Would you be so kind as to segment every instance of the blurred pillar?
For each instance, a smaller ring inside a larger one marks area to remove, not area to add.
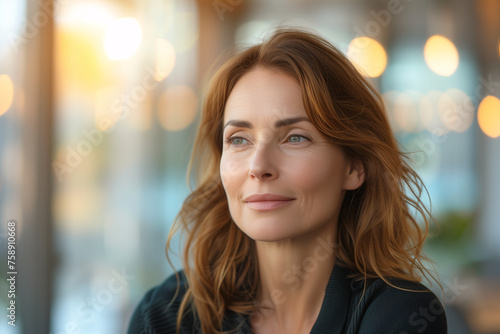
[[[240,23],[248,5],[248,1],[240,0],[197,0],[197,4],[199,13],[199,57],[198,66],[200,83],[205,78],[207,72],[219,57],[224,50],[234,44],[236,30]]]
[[[18,302],[19,312],[22,322],[22,333],[49,333],[52,290],[52,220],[51,211],[52,177],[51,166],[53,125],[52,80],[53,38],[53,0],[27,0],[26,27],[23,31],[24,53],[25,51],[24,81],[26,96],[26,104],[23,128],[23,173],[22,196],[22,214],[18,244]]]
[[[479,219],[478,243],[487,257],[500,259],[500,244],[498,240],[500,233],[500,138],[489,138],[480,131],[479,140],[480,150],[478,173],[480,179]],[[500,98],[500,68],[499,41],[500,22],[497,17],[500,12],[500,1],[494,0],[480,0],[476,2],[478,17],[477,16],[478,35],[476,48],[480,62],[481,73],[476,82],[476,97],[479,103],[485,96],[490,95]],[[495,272],[500,273],[497,267]]]

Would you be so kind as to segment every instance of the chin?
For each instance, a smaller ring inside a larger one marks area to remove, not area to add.
[[[241,231],[249,237],[255,241],[266,242],[276,242],[283,241],[287,240],[296,236],[297,235],[291,232],[289,226],[273,226],[272,222],[253,222],[251,226],[244,224],[237,224]]]
[[[290,238],[288,238],[288,237],[276,235],[260,235],[262,234],[256,235],[249,235],[247,234],[252,240],[260,242],[277,242],[284,241]]]

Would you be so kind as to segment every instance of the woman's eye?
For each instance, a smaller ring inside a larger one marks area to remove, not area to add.
[[[233,136],[226,139],[226,144],[231,145],[240,146],[245,144],[248,143],[248,140],[244,139],[245,138]],[[308,140],[310,140],[306,137],[301,135],[293,134],[288,137],[288,141],[292,143],[299,143]]]
[[[307,140],[309,139],[301,135],[297,135],[293,134],[288,137],[289,141],[293,143],[297,143],[301,142],[305,140]]]
[[[244,140],[245,142],[246,140],[246,139],[239,137],[231,137],[226,140],[226,143],[236,145],[242,145]]]

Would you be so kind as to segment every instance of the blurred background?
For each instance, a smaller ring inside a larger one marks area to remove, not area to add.
[[[500,0],[352,0],[346,1],[308,0],[115,0],[0,0],[0,246],[1,262],[0,285],[1,333],[124,333],[134,308],[148,289],[157,284],[173,271],[165,259],[165,243],[172,222],[188,192],[186,168],[200,115],[201,96],[208,69],[224,51],[238,43],[242,47],[257,43],[279,24],[298,25],[316,30],[348,55],[383,94],[391,124],[402,149],[410,153],[414,166],[425,182],[432,200],[432,211],[441,228],[432,228],[425,250],[434,261],[443,286],[450,333],[500,333]],[[16,316],[15,327],[8,324],[9,288],[7,258],[8,221],[16,221]],[[174,267],[180,268],[180,259],[172,254]],[[179,239],[174,242],[174,251],[178,251]]]

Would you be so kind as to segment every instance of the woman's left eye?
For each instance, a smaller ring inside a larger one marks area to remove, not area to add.
[[[301,135],[295,134],[293,134],[289,136],[288,139],[290,142],[297,143],[301,142],[305,140],[310,140],[306,137]]]

